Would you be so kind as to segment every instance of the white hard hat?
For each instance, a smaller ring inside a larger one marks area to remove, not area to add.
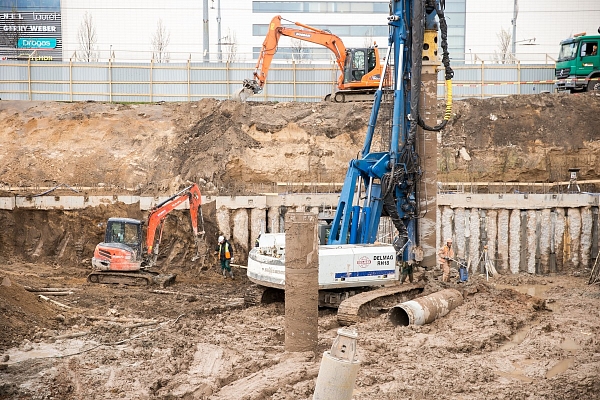
[[[446,243],[452,243],[452,239],[451,238],[447,238],[449,239],[446,239]]]
[[[224,241],[224,237],[223,236],[219,236],[218,238],[218,242],[220,242]]]

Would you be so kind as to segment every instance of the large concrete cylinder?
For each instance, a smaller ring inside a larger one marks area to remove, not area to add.
[[[444,316],[452,310],[463,303],[463,298],[460,292],[454,289],[446,289],[426,296],[402,303],[391,308],[388,314],[392,324],[405,326],[412,325],[422,325],[430,323],[436,319]]]
[[[315,388],[313,400],[351,400],[360,363],[357,352],[356,345],[357,333],[347,328],[339,328],[337,337],[334,341],[331,351],[326,351],[323,355]]]
[[[285,254],[285,350],[291,352],[316,351],[318,342],[318,254],[317,215],[310,213],[287,213],[286,217],[285,238],[286,245]]]

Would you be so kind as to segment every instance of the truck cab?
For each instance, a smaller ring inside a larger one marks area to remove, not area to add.
[[[600,35],[588,35],[582,33],[561,42],[560,49],[555,69],[556,79],[556,87],[558,92],[567,91],[572,92],[600,91]]]

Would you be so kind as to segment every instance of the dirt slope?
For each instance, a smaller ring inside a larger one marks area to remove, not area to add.
[[[206,99],[198,102],[133,105],[110,104],[0,101],[0,175],[3,183],[18,186],[62,183],[72,186],[92,186],[110,184],[120,187],[139,187],[148,192],[171,192],[187,180],[207,183],[206,190],[230,191],[237,187],[254,183],[291,182],[342,182],[349,162],[361,149],[371,107],[365,104],[305,103],[242,103]],[[600,124],[600,97],[586,94],[576,95],[539,94],[539,95],[460,101],[454,104],[454,117],[439,137],[438,171],[440,180],[526,181],[539,182],[568,180],[568,168],[581,167],[580,179],[592,179],[600,172],[597,135]]]

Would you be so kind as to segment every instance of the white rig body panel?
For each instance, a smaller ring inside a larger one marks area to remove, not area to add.
[[[391,283],[399,279],[399,268],[396,262],[396,251],[391,244],[346,244],[342,245],[319,245],[319,289],[348,288],[370,286],[379,286]],[[259,240],[259,246],[252,249],[249,253],[247,275],[251,281],[257,284],[281,289],[285,289],[285,233],[276,233],[274,234],[262,234]]]

